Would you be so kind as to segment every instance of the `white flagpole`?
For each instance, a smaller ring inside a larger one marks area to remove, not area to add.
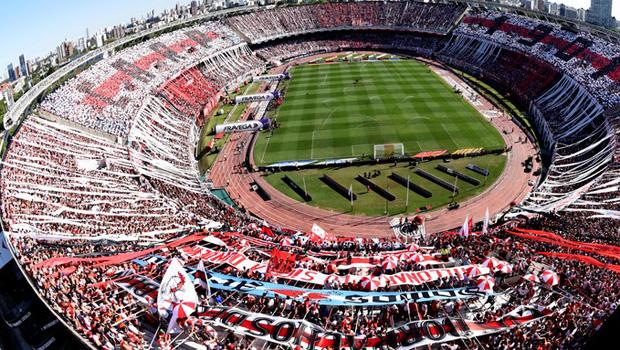
[[[410,175],[408,175],[407,179],[406,196],[406,211],[408,211],[409,197],[410,188],[409,190],[410,183]]]
[[[350,199],[351,207],[351,211],[353,211],[353,198],[352,185],[351,183],[349,191]]]
[[[485,217],[483,223],[483,227],[482,232],[483,230],[482,234],[487,234],[488,230],[489,220],[489,211],[488,207],[486,208]]]
[[[455,176],[455,180],[453,192],[452,197],[453,202],[456,195],[457,185],[458,177]]]
[[[211,291],[210,286],[209,279],[210,278],[206,277],[206,273],[205,276],[206,284],[207,298],[207,305],[209,305],[209,301],[211,297]]]
[[[304,191],[307,195],[306,183],[305,180],[305,176],[303,176],[302,179],[303,179]]]

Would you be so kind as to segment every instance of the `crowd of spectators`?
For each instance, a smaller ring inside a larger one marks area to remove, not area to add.
[[[414,2],[373,2],[351,3],[341,2],[310,5],[306,6],[282,7],[270,10],[258,11],[229,18],[228,23],[242,33],[253,42],[259,42],[293,34],[316,31],[325,29],[348,28],[362,29],[367,28],[388,28],[438,34],[445,34],[454,26],[456,22],[464,13],[466,6],[462,5]]]
[[[213,289],[210,294],[199,286],[200,304],[236,308],[251,312],[295,319],[303,319],[327,330],[355,336],[385,336],[388,330],[412,321],[448,317],[469,319],[479,322],[493,321],[528,304],[553,307],[553,314],[527,327],[491,335],[446,343],[441,345],[448,348],[465,345],[475,349],[498,347],[513,349],[531,349],[580,348],[618,306],[620,283],[617,272],[576,261],[566,261],[539,254],[546,251],[574,253],[574,250],[511,235],[509,227],[494,229],[492,235],[463,237],[452,233],[442,233],[428,236],[411,245],[390,239],[367,239],[314,242],[301,236],[274,229],[267,234],[254,223],[245,222],[235,226],[235,235],[215,234],[226,242],[224,246],[203,242],[197,244],[214,250],[235,251],[241,246],[247,258],[265,263],[269,262],[269,248],[234,242],[252,239],[271,244],[298,255],[296,266],[327,273],[370,275],[378,273],[394,273],[400,270],[425,270],[425,265],[402,261],[397,269],[386,271],[379,264],[388,256],[409,250],[446,258],[445,266],[480,263],[487,257],[493,256],[514,266],[514,270],[508,273],[494,272],[496,297],[407,303],[389,306],[326,306],[305,298],[255,296],[250,294]],[[97,242],[84,241],[60,242],[15,235],[11,240],[19,253],[20,262],[40,287],[40,291],[58,313],[77,330],[99,348],[110,349],[141,348],[155,339],[158,319],[151,313],[155,304],[151,293],[145,301],[113,282],[120,276],[140,276],[148,283],[160,281],[169,259],[175,257],[183,259],[188,267],[195,265],[200,258],[185,255],[184,244],[141,257],[140,261],[153,261],[146,264],[133,260],[105,266],[89,263],[70,265],[60,263],[46,264],[48,260],[60,257],[98,257],[140,251],[149,247],[137,242]],[[231,344],[244,349],[258,347],[262,342],[230,332],[214,325],[205,329],[188,329],[189,337],[213,348],[221,348]],[[293,282],[265,272],[235,269],[232,264],[206,264],[208,269],[233,276],[307,288],[357,290],[362,288],[331,283],[321,286]],[[445,277],[418,287],[393,286],[382,290],[405,292],[410,290],[449,289],[476,285],[476,278]],[[354,268],[330,270],[330,265],[351,254],[358,257],[376,257],[377,268]],[[527,281],[522,277],[528,273],[538,274],[543,269],[551,269],[559,275],[559,285],[552,287]],[[541,219],[518,223],[521,227],[536,228],[547,225]],[[165,235],[166,242],[172,242],[192,232]],[[613,258],[601,257],[594,253],[579,252],[613,264]],[[325,253],[322,258],[310,258],[304,253],[311,250],[316,253]],[[159,336],[158,343],[162,349],[165,342]],[[575,239],[580,237],[567,234],[564,238]]]
[[[486,39],[496,44],[502,45],[550,63],[562,71],[570,75],[583,86],[605,106],[609,107],[620,103],[620,76],[615,68],[602,75],[598,73],[616,57],[620,56],[620,48],[604,39],[583,31],[566,30],[559,25],[538,19],[495,11],[479,11],[475,13],[469,13],[453,33],[466,35],[481,39]],[[548,34],[543,36],[541,40],[531,45],[533,39],[528,33],[542,33],[547,30]],[[497,26],[493,24],[501,18],[506,20]]]
[[[302,39],[294,38],[280,41],[260,48],[255,51],[258,56],[268,61],[284,61],[312,54],[331,52],[335,52],[343,50],[402,50],[424,56],[431,56],[434,51],[439,47],[440,43],[436,38],[412,33],[395,33],[387,35],[383,33],[364,32],[355,34],[335,33],[329,35],[313,36]]]
[[[615,145],[615,132],[603,114],[604,108],[580,83],[570,77],[571,72],[564,72],[562,67],[535,57],[525,58],[523,54],[509,49],[489,39],[460,35],[454,35],[438,54],[440,59],[497,85],[515,95],[523,104],[529,104],[529,113],[545,150],[553,155],[544,181],[528,197],[522,206],[525,210],[546,211],[561,209],[565,207],[586,191],[605,171],[611,163]]]
[[[135,119],[129,135],[130,149],[130,156],[140,174],[147,176],[156,189],[163,193],[172,194],[175,187],[196,194],[204,193],[198,174],[197,163],[194,157],[194,140],[198,139],[200,121],[210,117],[226,89],[236,88],[264,70],[264,63],[250,52],[246,45],[227,50],[216,55],[182,73],[174,80],[162,87],[160,95],[154,97],[147,102]],[[200,200],[191,201],[193,206],[200,206]],[[203,114],[203,119],[198,118],[196,114]]]
[[[59,88],[45,98],[41,105],[42,108],[54,114],[98,131],[126,137],[128,133],[133,119],[147,96],[170,79],[182,69],[226,48],[240,44],[241,40],[232,30],[219,22],[210,22],[205,24],[168,33],[124,49],[101,60],[65,83]]]
[[[549,43],[536,44],[530,53],[505,29],[487,35],[484,24],[500,16],[493,11],[470,15],[449,42],[410,33],[343,35],[327,38],[287,39],[251,52],[238,36],[218,22],[172,32],[124,50],[95,64],[50,95],[41,106],[49,112],[108,135],[90,133],[69,123],[31,116],[23,123],[11,143],[0,170],[2,217],[19,261],[54,311],[98,349],[134,349],[167,346],[161,339],[152,295],[137,295],[121,285],[119,276],[138,276],[155,284],[160,282],[170,258],[181,258],[187,266],[195,266],[201,257],[186,254],[186,247],[202,247],[223,252],[240,252],[256,263],[269,266],[272,247],[296,255],[295,266],[324,274],[369,276],[482,263],[491,256],[514,268],[506,272],[493,268],[496,296],[458,300],[438,300],[386,306],[324,306],[308,299],[260,296],[214,289],[211,293],[201,289],[201,303],[308,321],[327,330],[355,336],[386,336],[389,329],[412,321],[448,317],[493,322],[527,304],[549,307],[554,313],[528,326],[496,334],[445,343],[445,347],[525,349],[580,348],[618,306],[620,283],[618,273],[606,267],[616,265],[616,258],[512,234],[509,226],[494,229],[492,235],[460,236],[450,232],[424,236],[413,245],[390,239],[347,239],[317,242],[284,229],[264,229],[264,223],[204,193],[195,170],[192,148],[200,117],[211,111],[221,95],[264,69],[265,61],[284,60],[304,54],[349,49],[403,49],[440,58],[509,86],[525,101],[535,101],[551,132],[563,136],[551,179],[566,186],[562,194],[587,189],[608,163],[610,133],[592,96],[605,99],[617,86],[609,75],[591,83],[586,78],[593,70],[581,60],[559,61]],[[227,22],[255,42],[297,32],[344,27],[394,27],[419,32],[446,33],[463,14],[465,6],[408,2],[372,2],[364,3],[332,3],[261,11],[230,18]],[[574,241],[620,245],[620,231],[612,213],[585,220],[587,212],[570,212],[518,222],[521,227],[547,230]],[[219,264],[205,263],[210,270],[233,276],[312,289],[368,290],[361,283],[343,284],[331,280],[323,285],[296,282],[265,270],[240,269],[227,262]],[[256,341],[216,327],[208,331],[188,330],[189,338],[202,341],[210,349],[258,349]],[[438,278],[421,286],[381,286],[377,290],[398,292],[478,286],[474,274]],[[537,274],[548,269],[560,275],[557,287],[525,280],[525,274]],[[148,248],[154,251],[106,265],[87,260],[140,252]],[[578,254],[600,261],[602,265],[563,259],[540,252]],[[617,189],[610,191],[587,194],[616,208]],[[223,246],[209,241],[182,241],[206,226],[204,234],[223,240]],[[595,43],[588,50],[614,58],[616,47],[603,47],[598,39],[585,35]],[[539,21],[510,15],[507,23],[532,29]],[[552,24],[555,36],[571,42],[576,36]],[[134,64],[129,72],[115,69],[121,59]],[[367,258],[369,266],[346,266],[355,258]],[[398,257],[396,265],[388,268],[382,265],[389,255]],[[426,257],[424,263],[407,258],[416,252]],[[569,72],[574,80],[563,79],[560,72]],[[127,145],[112,136],[128,137]],[[150,79],[134,78],[147,73]]]
[[[145,179],[138,174],[130,161],[127,148],[102,137],[87,134],[73,127],[31,116],[22,126],[12,140],[10,152],[5,156],[0,175],[3,220],[8,230],[67,236],[133,235],[137,232],[146,233],[179,229],[197,225],[199,221],[193,213],[184,211],[161,195],[153,192]]]

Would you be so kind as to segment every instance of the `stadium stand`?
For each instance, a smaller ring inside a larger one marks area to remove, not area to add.
[[[67,82],[44,99],[40,109],[62,118],[59,122],[34,114],[24,121],[12,139],[0,170],[2,220],[18,262],[43,300],[92,347],[104,349],[173,348],[172,341],[158,315],[157,292],[169,261],[182,258],[200,294],[197,311],[176,320],[189,337],[211,349],[256,349],[270,342],[285,347],[310,349],[307,343],[281,338],[281,333],[258,335],[236,324],[213,320],[216,309],[291,324],[311,325],[324,342],[341,339],[342,348],[398,348],[407,342],[407,329],[434,329],[446,336],[438,340],[434,333],[416,338],[418,346],[443,342],[447,348],[555,349],[582,348],[617,307],[620,294],[617,157],[617,121],[605,113],[619,102],[615,61],[619,48],[589,34],[569,32],[541,20],[493,11],[467,10],[467,5],[406,2],[372,2],[364,3],[332,3],[261,10],[164,34],[105,58]],[[397,49],[434,58],[504,87],[529,106],[530,115],[552,160],[545,180],[514,213],[512,220],[482,233],[443,232],[419,237],[415,244],[389,239],[337,239],[278,228],[222,203],[204,188],[192,155],[198,128],[224,94],[265,69],[266,62],[282,61],[310,53],[335,51],[345,48]],[[326,39],[289,37],[297,34],[339,29],[389,29],[397,32],[342,33]],[[428,320],[446,320],[451,334]],[[253,51],[229,25],[258,46]],[[294,260],[294,264],[280,264],[273,256]],[[465,332],[453,323],[476,325]],[[525,220],[533,211],[544,215]]]

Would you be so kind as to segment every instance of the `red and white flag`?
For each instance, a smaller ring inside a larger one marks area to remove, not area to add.
[[[196,267],[196,271],[194,277],[194,284],[199,286],[204,289],[207,293],[207,297],[210,298],[211,294],[211,292],[208,280],[206,276],[206,272],[205,270],[204,263],[201,259]]]
[[[168,329],[168,333],[177,333],[181,331],[177,321],[187,318],[190,314],[194,312],[198,303],[198,297],[194,287],[189,276],[178,259],[174,258],[170,263],[167,270],[162,279],[159,290],[157,300],[157,306],[160,317],[169,319]]]
[[[325,241],[328,237],[328,235],[326,231],[316,224],[314,222],[312,228],[311,232],[312,232],[311,240],[320,242]]]
[[[470,233],[469,221],[469,217],[467,215],[465,219],[465,220],[460,230],[459,231],[459,235],[461,236],[468,237]]]

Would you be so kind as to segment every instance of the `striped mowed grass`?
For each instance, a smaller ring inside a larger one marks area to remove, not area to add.
[[[503,139],[499,133],[486,119],[425,65],[415,60],[394,60],[388,61],[300,65],[291,70],[292,79],[289,83],[283,103],[273,114],[281,126],[271,132],[262,132],[253,151],[256,164],[265,165],[281,161],[334,159],[372,155],[374,144],[404,143],[405,153],[412,154],[419,152],[445,149],[452,151],[463,148],[476,148],[495,149],[504,147]]]

